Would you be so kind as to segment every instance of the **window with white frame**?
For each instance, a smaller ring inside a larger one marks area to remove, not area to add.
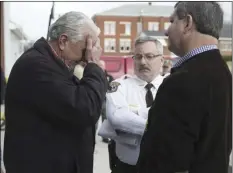
[[[131,50],[131,39],[120,39],[120,52],[130,52]]]
[[[104,34],[107,35],[115,35],[116,33],[116,22],[110,21],[105,21],[104,24]]]
[[[164,30],[167,30],[169,28],[170,24],[170,22],[165,22],[164,25]]]
[[[121,35],[125,35],[130,36],[131,34],[131,22],[120,22],[121,25],[125,25],[125,33],[121,33]]]
[[[220,50],[223,51],[232,51],[232,45],[231,41],[220,41]]]
[[[116,50],[116,40],[113,38],[105,38],[104,41],[104,52],[115,52]]]
[[[140,34],[142,31],[142,23],[141,22],[137,22],[137,34]]]
[[[159,23],[157,22],[149,22],[148,25],[148,30],[151,31],[158,31],[159,29]]]
[[[131,23],[127,23],[126,25],[125,23],[125,35],[131,35]]]

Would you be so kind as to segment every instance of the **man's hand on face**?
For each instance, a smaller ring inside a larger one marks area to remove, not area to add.
[[[102,53],[102,47],[101,49],[100,44],[99,37],[95,43],[93,43],[93,41],[90,37],[88,38],[87,39],[87,46],[85,56],[86,61],[88,62],[92,62],[98,64],[99,64],[100,57]]]

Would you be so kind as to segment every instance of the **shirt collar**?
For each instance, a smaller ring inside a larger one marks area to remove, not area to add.
[[[164,78],[163,76],[160,75],[156,76],[156,77],[151,83],[153,84],[153,88],[154,88],[158,89],[162,82]],[[135,77],[139,86],[142,86],[143,89],[148,83],[145,81],[139,78],[135,75],[134,77]]]
[[[55,57],[61,60],[69,70],[70,68],[70,67],[66,62],[66,60],[65,60],[60,57],[59,57],[57,53],[49,42],[48,43]]]
[[[218,49],[217,45],[205,45],[194,49],[188,53],[184,56],[179,58],[179,60],[174,64],[173,68],[178,67],[183,63],[189,59],[195,56],[196,55],[197,55],[210,50]]]

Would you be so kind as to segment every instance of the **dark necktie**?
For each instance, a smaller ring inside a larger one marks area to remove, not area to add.
[[[153,96],[151,90],[151,89],[153,86],[153,84],[149,83],[144,87],[147,89],[146,97],[146,101],[147,107],[150,107],[152,105],[153,101]]]

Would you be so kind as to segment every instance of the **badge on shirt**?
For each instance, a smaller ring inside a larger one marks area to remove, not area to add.
[[[109,88],[108,93],[112,93],[117,91],[118,87],[120,84],[119,82],[114,81],[110,83],[110,90]]]

